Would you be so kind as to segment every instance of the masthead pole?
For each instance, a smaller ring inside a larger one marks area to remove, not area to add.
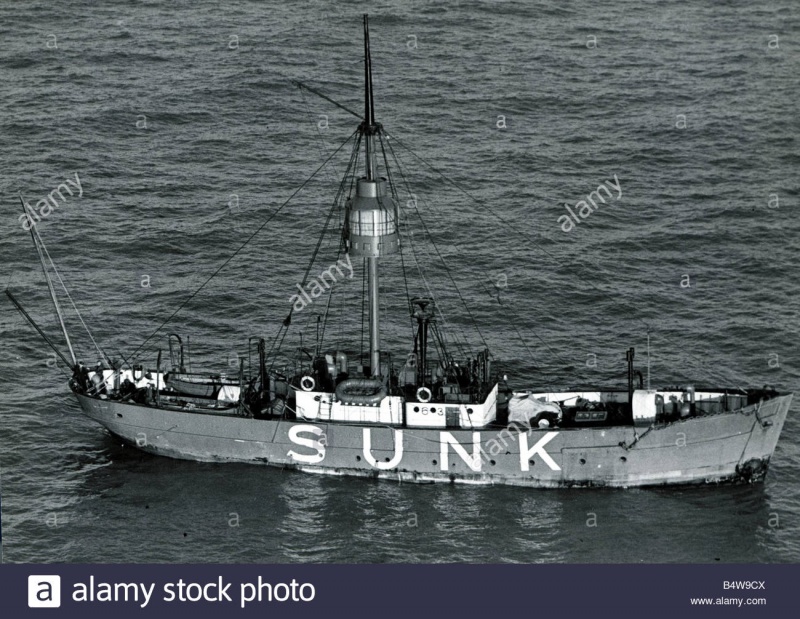
[[[374,114],[374,106],[372,86],[372,73],[369,34],[368,15],[364,13],[365,91],[365,102],[364,133],[366,156],[366,180],[371,181],[376,180],[374,144],[373,135],[376,130]],[[371,376],[378,378],[381,374],[380,360],[379,297],[379,273],[378,256],[367,257],[369,311],[370,369]]]
[[[372,83],[372,75],[368,19],[368,14],[363,15],[364,32],[365,100],[364,129],[364,133],[366,153],[366,174],[367,180],[374,180],[375,174],[374,144],[373,137],[375,129],[374,105]]]
[[[343,233],[348,254],[355,258],[364,258],[369,314],[369,376],[379,379],[383,374],[381,366],[379,316],[380,305],[379,258],[399,252],[400,243],[399,232],[397,228],[398,208],[393,196],[387,189],[387,180],[378,176],[375,136],[380,136],[382,128],[375,120],[372,81],[372,70],[369,39],[368,16],[364,14],[364,76],[365,80],[364,115],[359,131],[365,147],[365,172],[355,185],[355,195],[347,203],[348,212]]]

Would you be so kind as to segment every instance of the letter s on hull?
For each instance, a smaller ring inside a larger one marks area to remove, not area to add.
[[[548,432],[536,443],[530,448],[528,448],[528,433],[519,433],[520,464],[521,471],[529,471],[529,460],[537,453],[552,471],[561,471],[560,467],[544,449],[544,446],[559,434],[559,432]]]
[[[326,453],[326,449],[324,444],[318,440],[314,440],[297,436],[301,433],[310,433],[320,437],[323,435],[323,430],[317,426],[301,424],[292,426],[288,432],[288,436],[291,441],[297,445],[317,450],[317,454],[299,454],[291,450],[286,454],[296,462],[310,464],[315,464],[324,460]]]
[[[393,458],[388,462],[378,462],[372,454],[371,437],[371,428],[363,428],[363,454],[366,461],[372,466],[381,470],[386,470],[394,468],[399,464],[403,456],[403,430],[394,430],[394,440],[395,452]]]

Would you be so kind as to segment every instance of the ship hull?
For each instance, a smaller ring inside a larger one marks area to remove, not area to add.
[[[616,487],[763,481],[792,400],[791,394],[778,396],[739,411],[699,416],[650,429],[619,426],[600,428],[533,429],[489,427],[481,430],[404,428],[296,420],[261,420],[226,414],[169,410],[80,395],[76,395],[85,414],[122,440],[146,452],[169,457],[199,461],[255,463],[322,474],[360,476],[423,483],[435,482],[510,485],[546,488],[591,486]]]

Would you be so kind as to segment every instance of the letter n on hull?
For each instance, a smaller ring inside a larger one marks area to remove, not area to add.
[[[366,461],[372,466],[381,470],[386,470],[396,468],[401,461],[403,456],[403,430],[394,430],[394,455],[390,461],[386,462],[378,462],[372,453],[371,428],[363,428],[363,454]]]
[[[442,471],[448,471],[448,446],[452,446],[455,453],[459,455],[472,471],[480,473],[482,465],[481,452],[480,432],[473,432],[473,454],[470,456],[462,444],[460,444],[450,432],[440,432],[440,467]]]

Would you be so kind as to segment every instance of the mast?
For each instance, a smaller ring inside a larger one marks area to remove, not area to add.
[[[28,213],[22,196],[20,194],[20,200],[22,205],[23,211],[28,217],[30,224],[30,230],[31,236],[38,254],[48,287],[52,301],[54,305],[60,325],[62,329],[71,358],[73,363],[73,367],[77,365],[77,361],[75,355],[65,324],[62,312],[56,296],[53,284],[47,269],[43,253],[40,246],[41,240],[38,234],[38,230],[35,230],[35,223]]]
[[[376,378],[381,376],[380,359],[380,329],[379,320],[380,296],[379,257],[397,252],[399,248],[399,237],[397,228],[398,207],[387,188],[387,179],[378,176],[375,149],[375,136],[380,134],[382,126],[375,122],[368,17],[365,13],[364,18],[365,107],[363,121],[360,126],[365,146],[365,174],[356,184],[356,195],[348,205],[347,226],[343,232],[348,253],[352,256],[365,258],[367,279],[369,315],[369,353],[370,375]]]
[[[57,355],[61,358],[65,365],[69,366],[69,362],[60,350],[59,351],[50,339],[38,325],[12,294],[10,290],[6,289],[5,293],[17,309],[29,323],[39,334]]]
[[[374,133],[376,129],[375,122],[372,78],[371,59],[369,39],[368,19],[368,15],[364,13],[363,20],[364,25],[365,83],[365,101],[364,130],[366,154],[366,176],[367,180],[373,180],[375,175]]]
[[[369,350],[371,377],[380,377],[380,339],[379,316],[379,278],[378,257],[367,257],[368,279],[369,321]],[[372,81],[371,58],[369,40],[368,15],[364,14],[363,20],[364,28],[365,78],[365,102],[364,131],[366,155],[366,177],[367,181],[373,181],[375,177],[374,133],[375,129],[373,91],[372,93]]]

